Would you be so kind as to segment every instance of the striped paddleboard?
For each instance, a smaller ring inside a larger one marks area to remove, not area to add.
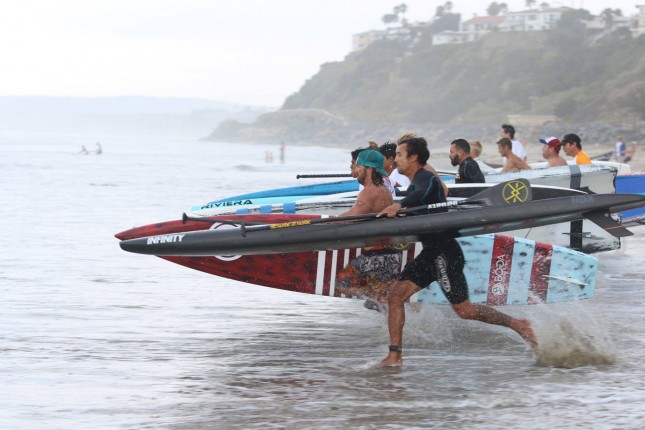
[[[481,235],[469,237],[458,238],[466,259],[465,273],[469,286],[470,298],[473,303],[484,303],[492,305],[510,305],[564,302],[591,298],[594,293],[597,269],[597,261],[594,257],[562,247],[501,235]],[[177,264],[218,276],[251,284],[303,293],[337,297],[341,296],[336,289],[336,276],[352,259],[361,253],[360,248],[275,254],[186,257],[160,257]],[[226,225],[195,222],[168,221],[121,232],[117,236],[121,240],[164,234],[231,227]],[[438,285],[434,283],[414,297],[416,301],[433,304],[443,304],[447,302]],[[417,242],[402,254],[402,266],[415,257],[422,248]],[[279,215],[256,215],[258,220],[280,221]]]

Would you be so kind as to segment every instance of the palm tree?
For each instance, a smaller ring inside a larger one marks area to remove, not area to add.
[[[499,3],[495,2],[494,2],[490,4],[487,9],[487,14],[490,16],[496,16],[500,14],[501,12],[501,8]]]
[[[404,16],[406,12],[408,7],[405,3],[402,3],[401,5],[395,6],[393,10],[394,12],[397,16],[401,15],[400,20],[403,26],[407,25],[407,21]]]
[[[382,21],[385,25],[386,25],[398,22],[398,15],[393,13],[392,13],[384,15],[381,19]]]
[[[398,15],[400,14],[403,15],[407,12],[407,5],[404,3],[394,7],[394,13]]]

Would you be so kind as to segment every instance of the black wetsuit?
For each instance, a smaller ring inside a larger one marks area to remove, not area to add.
[[[453,304],[458,304],[468,299],[468,286],[463,272],[464,264],[464,257],[461,248],[456,240],[449,235],[430,235],[420,237],[424,250],[411,262],[407,264],[400,276],[400,280],[408,280],[423,288],[428,287],[432,282],[437,281],[449,302]],[[416,173],[408,189],[407,195],[401,202],[402,207],[413,207],[445,202],[446,198],[440,180],[431,172],[421,168]],[[429,210],[429,212],[446,212],[446,208]],[[426,209],[419,213],[429,213]]]
[[[455,183],[484,183],[485,181],[483,173],[482,173],[478,163],[473,159],[471,157],[467,157],[459,166],[458,173],[455,179]]]

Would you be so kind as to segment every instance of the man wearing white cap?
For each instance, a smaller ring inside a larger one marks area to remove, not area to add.
[[[555,137],[550,137],[546,138],[540,138],[539,141],[544,145],[542,149],[542,155],[547,161],[549,167],[565,166],[568,164],[564,158],[559,155],[560,150],[562,146],[560,140]]]

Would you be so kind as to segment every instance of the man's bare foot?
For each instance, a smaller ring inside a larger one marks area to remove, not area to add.
[[[519,334],[523,339],[529,343],[532,349],[536,348],[538,344],[537,339],[533,330],[531,321],[526,319],[522,320],[517,319],[511,324],[511,328]]]
[[[398,367],[402,366],[403,361],[402,358],[402,353],[398,352],[389,352],[387,356],[379,363],[370,367],[375,368]]]

